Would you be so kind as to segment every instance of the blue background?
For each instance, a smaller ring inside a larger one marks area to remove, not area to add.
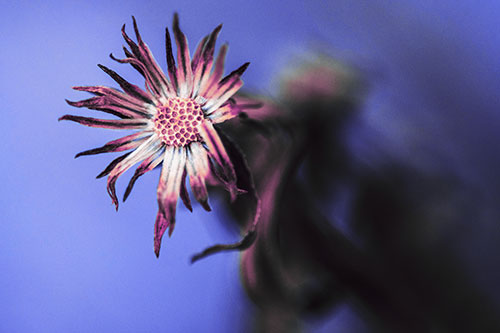
[[[413,163],[438,163],[421,157],[430,150],[473,184],[492,191],[486,200],[498,200],[500,160],[498,150],[500,67],[500,3],[496,1],[290,1],[85,1],[3,2],[0,13],[0,82],[2,159],[0,177],[0,332],[179,332],[188,331],[219,332],[250,331],[254,310],[239,282],[238,253],[215,255],[192,266],[188,263],[190,255],[214,243],[238,240],[238,232],[223,227],[224,212],[215,198],[210,199],[216,213],[206,213],[197,205],[193,214],[179,208],[175,233],[165,240],[159,261],[152,250],[158,171],[151,172],[140,179],[127,202],[116,213],[105,190],[105,181],[93,179],[112,158],[108,155],[72,159],[77,152],[98,146],[120,136],[119,132],[87,128],[73,123],[57,123],[57,118],[66,113],[94,116],[94,111],[72,109],[63,101],[84,99],[87,95],[71,90],[72,85],[116,85],[95,64],[102,63],[136,84],[143,85],[139,76],[128,66],[114,63],[107,54],[122,55],[120,27],[125,22],[131,35],[131,14],[137,18],[141,34],[161,65],[165,66],[164,27],[171,26],[173,11],[179,11],[182,27],[192,47],[219,23],[225,23],[218,44],[228,40],[230,47],[225,69],[231,70],[249,60],[252,65],[244,76],[245,88],[271,96],[277,92],[276,76],[291,57],[316,47],[362,68],[371,86],[363,116],[364,125],[352,143],[358,155],[368,158],[374,154],[371,144],[374,139],[389,152]],[[450,242],[455,244],[479,285],[492,294],[500,275],[496,261],[500,231],[492,219],[485,219],[460,227]],[[354,312],[342,307],[327,321],[308,320],[305,327],[317,331],[358,331],[363,328]],[[125,187],[129,171],[118,183],[119,192]]]

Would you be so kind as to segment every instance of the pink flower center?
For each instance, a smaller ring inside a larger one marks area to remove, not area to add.
[[[203,113],[199,104],[188,98],[183,98],[176,97],[168,99],[165,105],[158,107],[157,112],[153,120],[154,124],[154,130],[165,144],[171,146],[184,146],[194,141],[200,141],[199,128],[204,118]]]

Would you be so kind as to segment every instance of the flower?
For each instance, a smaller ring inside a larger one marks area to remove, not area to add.
[[[136,180],[145,173],[162,164],[157,196],[159,208],[154,226],[154,251],[158,258],[162,236],[168,228],[170,236],[174,230],[176,205],[179,195],[186,207],[192,211],[191,205],[185,182],[188,176],[193,195],[206,210],[210,211],[205,181],[212,171],[230,193],[233,200],[238,192],[234,167],[214,125],[234,117],[243,109],[231,97],[244,85],[240,78],[250,63],[246,63],[223,78],[224,62],[228,46],[223,44],[214,62],[215,43],[222,26],[217,26],[212,32],[201,40],[191,60],[187,39],[179,27],[178,15],[174,14],[173,33],[177,46],[177,67],[174,59],[170,34],[166,28],[166,50],[168,69],[168,79],[139,35],[136,19],[132,17],[137,43],[127,36],[124,24],[121,32],[130,49],[123,47],[126,58],[120,59],[110,56],[115,61],[132,65],[145,79],[145,90],[128,82],[112,70],[102,65],[97,65],[119,84],[123,91],[103,86],[79,86],[72,89],[92,93],[95,97],[76,102],[66,101],[69,105],[103,111],[116,116],[121,119],[100,119],[71,115],[65,115],[58,120],[70,120],[86,126],[113,129],[139,130],[137,132],[107,143],[101,147],[81,152],[74,157],[110,152],[130,151],[112,161],[96,178],[107,176],[107,190],[117,210],[118,208],[115,186],[118,177],[134,165],[140,162],[125,191],[123,202],[128,197]]]

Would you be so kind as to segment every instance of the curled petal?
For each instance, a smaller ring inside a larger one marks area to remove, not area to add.
[[[146,159],[138,166],[130,180],[123,197],[123,202],[125,202],[132,190],[135,183],[139,177],[152,170],[161,163],[163,159],[158,155],[162,150],[164,148],[160,146],[155,153]]]
[[[154,58],[149,48],[143,41],[139,32],[135,18],[136,17],[132,17],[134,29],[138,43],[138,48],[139,54],[135,55],[146,65],[146,68],[150,70],[151,76],[164,94],[173,96],[177,95],[175,89],[170,83]]]
[[[147,46],[143,43],[137,28],[137,26],[134,16],[133,19],[134,28],[139,44],[138,46],[125,32],[125,23],[122,27],[122,35],[132,51],[133,58],[142,64],[144,66],[140,66],[136,63],[133,63],[141,68],[142,72],[149,80],[149,85],[155,95],[158,96],[165,94],[169,91],[167,82],[161,70],[158,71],[159,68],[157,64],[154,60]]]
[[[139,72],[145,77],[146,83],[146,87],[154,94],[156,98],[160,98],[162,95],[157,83],[155,83],[155,80],[142,62],[134,57],[128,57],[123,59],[119,59],[110,54],[110,58],[120,63],[126,63],[130,64],[136,68],[139,68]]]
[[[122,29],[121,27],[122,37],[123,37],[130,48],[135,58],[137,58],[138,60],[142,60],[138,57],[140,57],[140,53],[138,45],[128,36],[125,30],[126,24],[123,24]]]
[[[145,78],[146,78],[146,75],[141,67],[133,63],[130,63],[131,66],[137,71]],[[128,58],[134,58],[135,60],[135,57],[124,45],[122,48],[127,59]]]
[[[132,153],[130,152],[127,153],[118,157],[111,162],[100,174],[96,176],[97,179],[101,178],[109,174],[116,166],[119,163],[123,160],[129,155]]]
[[[158,147],[156,141],[157,139],[153,136],[152,136],[138,147],[137,149],[131,152],[128,156],[118,163],[116,165],[109,174],[107,182],[107,190],[112,200],[113,204],[115,204],[116,209],[118,209],[118,200],[116,194],[115,185],[117,178],[135,164],[139,162],[152,156],[156,151]]]
[[[154,251],[157,258],[159,257],[159,253],[161,245],[161,241],[164,233],[170,226],[170,230],[173,230],[174,226],[171,223],[172,219],[175,219],[175,207],[173,213],[168,210],[166,211],[159,209],[157,215],[155,222],[154,229],[154,235],[155,233],[154,242]]]
[[[188,210],[192,212],[193,211],[189,194],[186,187],[186,178],[187,174],[185,169],[184,171],[181,182],[180,196],[185,206]]]
[[[256,228],[261,214],[261,200],[256,190],[251,171],[245,158],[239,147],[227,136],[221,132],[219,134],[221,140],[226,148],[229,157],[234,164],[237,177],[238,190],[246,192],[237,199],[246,201],[244,205],[254,213],[252,228]]]
[[[196,200],[202,205],[205,210],[212,211],[208,203],[208,197],[205,180],[208,176],[210,171],[208,157],[206,150],[201,144],[197,142],[191,143],[187,152],[187,156],[186,169],[188,173],[191,187]]]
[[[230,193],[232,202],[234,201],[238,192],[236,185],[236,174],[232,163],[217,132],[210,121],[204,121],[200,127],[200,134],[208,148],[208,152],[222,170],[222,174],[218,174],[217,168],[215,168],[216,173],[227,188]]]

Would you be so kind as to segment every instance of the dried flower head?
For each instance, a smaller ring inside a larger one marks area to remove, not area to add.
[[[97,65],[118,83],[123,91],[103,86],[80,86],[73,89],[93,93],[95,97],[76,102],[67,101],[69,105],[102,111],[115,115],[121,119],[99,119],[70,115],[63,116],[58,120],[71,120],[87,126],[114,129],[137,129],[135,133],[110,142],[101,147],[79,153],[75,157],[109,152],[130,151],[112,161],[97,178],[108,175],[107,190],[117,210],[118,204],[115,188],[116,179],[134,165],[140,162],[126,189],[123,200],[128,197],[136,180],[142,175],[163,163],[157,193],[159,209],[156,218],[154,234],[154,250],[158,257],[162,236],[168,228],[170,236],[174,230],[176,205],[179,195],[187,208],[192,209],[185,183],[187,175],[194,196],[206,210],[210,211],[205,180],[213,170],[234,199],[238,192],[234,167],[214,125],[234,117],[242,110],[231,97],[244,85],[240,78],[250,63],[244,65],[222,78],[227,45],[223,45],[214,61],[215,42],[222,26],[220,25],[200,41],[191,60],[187,39],[180,28],[177,13],[173,21],[173,32],[177,46],[177,67],[174,59],[169,31],[166,28],[166,52],[168,68],[168,78],[154,59],[148,47],[141,38],[134,17],[133,22],[137,43],[126,34],[124,25],[121,32],[130,50],[124,47],[125,59],[117,59],[111,54],[111,58],[121,63],[130,63],[145,79],[145,90],[128,82],[116,73],[102,65]]]

